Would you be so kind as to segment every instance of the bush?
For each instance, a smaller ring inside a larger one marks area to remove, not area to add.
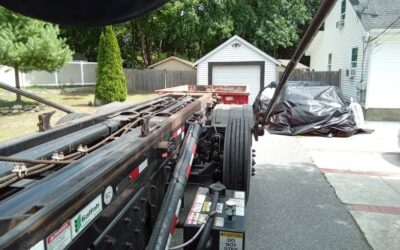
[[[95,103],[102,104],[109,103],[115,101],[125,101],[127,96],[127,91],[125,75],[123,69],[120,51],[112,26],[106,26],[101,33],[98,50],[98,62],[96,76]]]

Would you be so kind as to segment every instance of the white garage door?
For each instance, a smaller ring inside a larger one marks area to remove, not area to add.
[[[212,70],[212,83],[215,85],[247,85],[250,92],[249,104],[252,104],[258,93],[260,89],[260,65],[235,65],[233,66],[214,66]]]
[[[400,80],[399,76],[400,68],[400,41],[394,38],[385,40],[379,45],[375,47],[372,53],[370,65],[370,71],[367,98],[367,104],[368,108],[400,108],[400,100],[399,96],[400,90]]]

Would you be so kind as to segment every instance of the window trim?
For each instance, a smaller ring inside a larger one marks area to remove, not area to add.
[[[332,71],[332,65],[333,57],[332,53],[328,53],[328,60],[327,69],[328,71]]]
[[[347,8],[346,4],[347,6],[346,0],[342,0],[340,8],[340,21],[344,21],[346,17],[346,6]]]
[[[350,51],[350,69],[357,69],[358,63],[358,53],[359,55],[358,47],[352,47]],[[356,57],[354,61],[353,59],[353,52],[356,48]],[[355,67],[354,68],[353,63],[355,63]]]

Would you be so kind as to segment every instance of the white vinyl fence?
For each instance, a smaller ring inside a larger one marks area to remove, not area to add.
[[[20,82],[22,87],[31,86],[51,86],[74,85],[94,85],[96,81],[96,72],[97,62],[71,61],[59,70],[51,73],[44,71],[34,71],[27,73],[20,73]],[[0,81],[10,84],[11,86],[15,86],[14,70],[9,67],[0,65]]]

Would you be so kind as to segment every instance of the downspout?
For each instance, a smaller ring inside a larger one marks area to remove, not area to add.
[[[366,32],[365,38],[363,38],[363,52],[361,66],[361,77],[357,86],[357,93],[358,101],[360,101],[361,105],[364,106],[365,106],[366,102],[366,95],[367,87],[365,82],[364,84],[365,65],[365,60],[369,45],[370,45],[371,41],[369,32]]]
[[[372,59],[373,46],[370,46],[368,55],[367,70],[367,75],[366,90],[365,107],[364,107],[366,111],[369,107],[368,102],[368,97],[370,92],[371,78],[371,67],[370,67]]]

